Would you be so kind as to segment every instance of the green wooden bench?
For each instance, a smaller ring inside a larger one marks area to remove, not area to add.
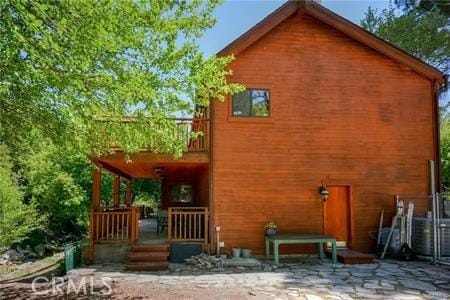
[[[266,236],[265,239],[266,257],[269,258],[270,256],[270,243],[273,243],[274,251],[274,261],[275,265],[279,265],[279,245],[284,244],[308,244],[315,243],[319,244],[319,252],[321,260],[324,256],[324,243],[331,243],[332,247],[332,260],[333,264],[337,264],[337,251],[336,240],[334,237],[315,234],[279,234],[272,236]]]

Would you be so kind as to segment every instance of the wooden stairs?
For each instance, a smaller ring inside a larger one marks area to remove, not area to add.
[[[154,244],[136,245],[132,245],[130,251],[126,268],[129,271],[143,271],[164,270],[168,269],[169,264],[168,260],[170,251],[170,246],[167,242],[162,244]]]
[[[373,255],[367,254],[344,248],[345,249],[339,249],[338,247],[337,255],[338,261],[345,264],[370,264],[374,263],[374,259]],[[330,258],[331,256],[331,252],[327,250],[327,254]]]

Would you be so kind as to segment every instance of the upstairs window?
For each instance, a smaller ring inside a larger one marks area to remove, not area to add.
[[[237,94],[233,95],[232,100],[232,117],[270,117],[270,97],[269,90],[263,89],[248,89],[244,91]]]

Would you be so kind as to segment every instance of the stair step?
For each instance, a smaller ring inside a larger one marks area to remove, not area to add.
[[[135,253],[136,252],[168,252],[169,250],[170,245],[168,244],[155,244],[153,245],[132,245],[130,250]]]
[[[152,261],[167,261],[169,254],[169,252],[130,252],[129,257],[128,257],[130,262],[135,262],[139,261],[143,262]]]
[[[370,264],[374,263],[374,257],[371,255],[348,249],[338,249],[337,254],[338,261],[339,261],[345,264]],[[331,252],[328,252],[329,256],[331,256]]]
[[[166,260],[166,262],[129,262],[126,267],[127,270],[132,271],[145,271],[160,270],[164,270],[168,269],[169,264]]]

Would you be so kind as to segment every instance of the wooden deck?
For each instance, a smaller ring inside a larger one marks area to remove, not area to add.
[[[337,253],[337,257],[339,262],[346,264],[370,264],[375,263],[374,258],[372,255],[359,252],[349,249],[339,249]],[[329,256],[332,254],[329,252],[327,252],[327,255]]]

